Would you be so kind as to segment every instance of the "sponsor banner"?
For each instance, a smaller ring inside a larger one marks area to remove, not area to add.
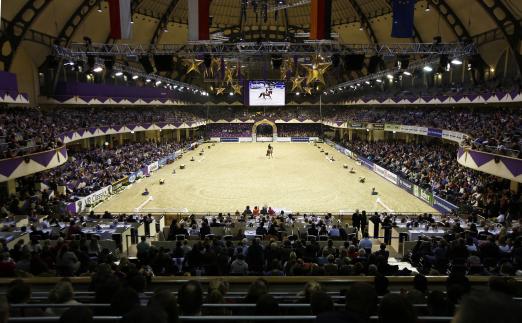
[[[164,157],[166,158],[163,158],[159,160],[158,159],[158,163],[157,161],[159,167],[162,167],[168,163],[166,162],[170,159],[168,157]]]
[[[239,142],[239,138],[220,138],[220,142]]]
[[[156,162],[154,162],[146,167],[147,169],[147,171],[149,175],[153,172],[159,169],[159,164],[157,160]]]
[[[352,157],[353,153],[348,149],[344,148],[341,152],[345,155],[351,157]]]
[[[450,213],[454,211],[458,210],[458,207],[455,205],[435,195],[433,195],[434,201],[433,207],[442,213]]]
[[[258,142],[271,142],[273,141],[273,137],[257,137],[256,140]]]
[[[277,142],[291,142],[291,137],[278,137],[277,140]]]
[[[401,129],[401,125],[397,124],[388,124],[388,123],[384,125],[384,130],[387,131],[400,131]]]
[[[397,181],[397,185],[411,194],[413,194],[413,184],[407,180],[404,179],[400,177],[398,177]]]
[[[428,128],[424,127],[415,126],[405,125],[400,125],[400,129],[399,131],[401,132],[413,134],[422,135],[426,136],[428,133]]]
[[[362,129],[366,129],[367,124],[362,122],[350,122],[352,123],[348,123],[349,128]]]
[[[381,123],[375,123],[371,124],[372,129],[375,130],[384,130],[385,128],[385,124]]]
[[[397,179],[398,178],[397,175],[389,171],[378,165],[374,164],[374,172],[375,172],[384,178],[393,183],[396,185],[398,184]]]
[[[442,138],[460,143],[466,139],[466,134],[459,132],[447,130],[442,130]]]
[[[75,202],[75,213],[79,213],[86,209],[87,206],[92,206],[96,205],[104,200],[111,195],[112,191],[112,186],[108,186],[96,192]]]
[[[252,137],[240,137],[239,140],[239,142],[252,142]]]
[[[425,190],[416,185],[413,185],[413,195],[424,201],[430,205],[432,206],[434,205],[434,201],[433,194],[432,193]]]
[[[112,191],[114,192],[121,188],[122,186],[128,182],[128,178],[127,176],[111,184],[112,186]]]
[[[363,157],[361,157],[359,156],[358,158],[360,162],[370,169],[371,170],[375,169],[374,168],[374,163],[367,159]]]
[[[291,142],[304,142],[308,143],[310,141],[309,137],[291,137]]]
[[[136,178],[136,173],[131,173],[128,177],[128,182],[131,183],[135,182]]]
[[[440,138],[442,138],[443,130],[435,128],[428,128],[428,136]]]

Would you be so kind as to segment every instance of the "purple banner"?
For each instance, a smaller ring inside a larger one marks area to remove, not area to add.
[[[374,163],[367,159],[363,157],[361,157],[359,156],[358,158],[360,162],[370,169],[371,170],[373,170],[374,166]]]
[[[398,177],[398,180],[397,185],[411,194],[413,194],[413,184],[407,180],[404,179],[400,177]]]
[[[440,138],[442,138],[442,130],[440,129],[432,128],[428,128],[428,136]]]
[[[455,205],[435,195],[434,196],[434,202],[433,207],[438,211],[443,214],[452,212],[458,210],[458,207]]]

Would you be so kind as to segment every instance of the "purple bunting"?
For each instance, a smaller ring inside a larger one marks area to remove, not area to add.
[[[14,172],[23,161],[24,157],[16,157],[18,158],[13,158],[5,160],[0,161],[0,172],[3,176],[8,177]]]
[[[469,154],[474,161],[477,164],[478,168],[494,159],[494,155],[480,152],[478,151],[471,150],[470,149]]]
[[[45,167],[47,167],[56,154],[56,152],[55,150],[51,150],[51,151],[44,152],[37,154],[31,156],[30,159]]]
[[[501,160],[514,177],[516,177],[522,174],[522,160],[518,159],[517,159],[502,157]]]

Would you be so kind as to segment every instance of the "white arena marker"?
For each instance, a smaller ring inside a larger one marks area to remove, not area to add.
[[[394,212],[394,210],[390,208],[385,204],[384,203],[380,198],[377,198],[376,200],[376,204],[380,204],[383,207],[389,212]]]
[[[145,201],[136,208],[135,207],[134,212],[140,212],[143,207],[148,203],[154,199],[152,198],[154,197],[150,196]]]

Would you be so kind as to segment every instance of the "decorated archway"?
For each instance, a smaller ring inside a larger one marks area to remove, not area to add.
[[[265,119],[255,122],[252,128],[252,141],[255,142],[257,141],[257,127],[260,125],[268,125],[272,127],[273,128],[272,139],[274,141],[276,141],[277,137],[277,127],[275,123],[269,120]]]

